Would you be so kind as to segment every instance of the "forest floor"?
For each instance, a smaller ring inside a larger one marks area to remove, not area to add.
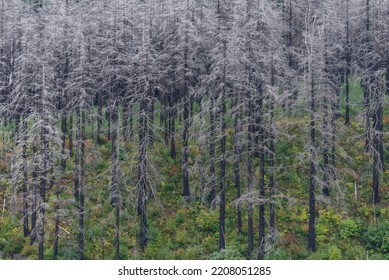
[[[364,151],[364,129],[359,112],[363,111],[362,94],[355,81],[351,98],[351,126],[345,126],[343,117],[337,118],[336,172],[329,197],[323,197],[319,185],[317,189],[316,230],[317,252],[311,253],[307,250],[309,186],[309,150],[305,147],[309,141],[308,127],[309,116],[297,107],[291,116],[278,109],[275,120],[277,135],[275,151],[276,171],[275,221],[277,233],[275,243],[266,242],[266,259],[389,259],[389,167],[380,177],[381,204],[371,204],[372,176],[372,153]],[[193,133],[189,145],[189,163],[191,199],[188,203],[182,198],[181,139],[181,123],[177,119],[177,158],[171,159],[169,148],[163,142],[163,132],[156,116],[153,148],[149,149],[148,156],[149,160],[147,214],[149,242],[144,252],[138,250],[139,224],[136,210],[137,162],[137,140],[120,143],[120,168],[121,212],[120,221],[120,254],[122,259],[244,259],[256,257],[247,255],[247,203],[241,202],[243,225],[242,230],[238,232],[236,192],[231,172],[227,174],[226,237],[227,249],[218,251],[218,235],[219,213],[216,208],[209,204],[203,190],[208,187],[208,170],[201,167],[209,161],[207,140],[195,132],[203,130],[203,123],[196,115],[190,128]],[[92,137],[92,128],[87,126],[85,189],[85,255],[87,259],[111,259],[115,258],[114,231],[115,209],[111,206],[109,197],[111,144],[105,136],[101,146]],[[21,214],[22,196],[19,182],[10,178],[11,167],[9,163],[13,155],[13,143],[9,140],[10,128],[2,128],[0,138],[2,144],[0,166],[0,257],[7,259],[37,259],[37,244],[30,245],[30,238],[23,238],[23,223]],[[55,202],[59,205],[60,226],[59,255],[61,259],[77,259],[77,241],[78,227],[77,212],[73,202],[73,179],[74,159],[68,157],[66,173],[56,176],[53,188],[48,190],[46,210],[45,257],[50,259],[53,254],[55,211]],[[228,163],[227,170],[233,170],[233,138],[232,119],[228,119],[227,137]],[[254,188],[259,189],[259,160],[254,158]],[[242,191],[244,194],[246,179],[246,155],[242,155]],[[255,245],[258,238],[258,206],[254,206],[254,223]],[[389,125],[389,111],[387,107],[384,114],[385,134]],[[57,200],[55,193],[57,185],[64,189]],[[342,96],[340,115],[344,117],[344,97]],[[266,217],[269,217],[269,208],[266,204]],[[386,152],[385,163],[389,163],[389,156]],[[266,224],[267,238],[270,230]]]

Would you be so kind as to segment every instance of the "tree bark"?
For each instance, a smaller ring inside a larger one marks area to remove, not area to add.
[[[120,197],[119,195],[118,176],[118,151],[117,147],[118,127],[118,118],[117,107],[114,103],[112,111],[112,130],[111,134],[112,140],[111,172],[111,186],[112,200],[112,204],[115,209],[115,216],[116,220],[115,225],[115,256],[118,261],[120,258],[120,252],[119,254],[120,244],[120,205],[119,201]]]
[[[46,125],[48,125],[46,113],[45,112],[41,126],[41,153],[42,167],[40,183],[40,188],[39,195],[40,193],[39,202],[39,212],[38,243],[39,241],[38,250],[38,256],[39,260],[44,260],[44,239],[45,231],[44,227],[45,223],[45,205],[46,197],[45,199],[46,193],[47,168],[48,158],[48,145],[47,132]]]
[[[103,110],[102,106],[103,107],[102,93],[100,91],[98,94],[98,104],[97,121],[97,144],[100,145],[102,144],[102,139],[101,141],[102,134],[102,130]]]
[[[264,131],[264,127],[263,118],[264,120],[263,92],[260,84],[258,90],[259,97],[258,108],[257,107],[258,113],[257,117],[258,119],[258,125],[259,139],[258,148],[260,163],[260,171],[259,194],[260,203],[259,208],[259,237],[258,252],[257,259],[264,259],[265,225],[265,207],[264,203],[265,195],[265,162]]]
[[[309,251],[314,252],[316,251],[316,241],[315,218],[315,178],[316,174],[315,137],[316,132],[315,129],[315,120],[316,108],[314,90],[315,90],[314,85],[314,77],[312,72],[311,74],[310,81],[311,85],[310,94],[311,103],[310,110],[311,108],[310,125],[310,173],[309,204],[309,228],[308,247]]]
[[[249,122],[248,126],[247,145],[247,173],[248,177],[247,181],[247,193],[249,194],[248,211],[248,257],[250,258],[253,252],[254,241],[253,226],[253,208],[252,203],[250,199],[252,191],[253,179],[252,156],[253,152],[252,149],[252,145],[253,121],[253,110],[252,106],[251,97],[249,96],[248,110]]]
[[[186,201],[189,201],[190,197],[189,181],[188,162],[188,150],[189,128],[189,98],[188,96],[189,92],[187,92],[184,97],[184,118],[183,123],[184,121],[183,138],[183,150],[182,154],[183,174],[183,195]]]
[[[329,185],[329,144],[328,137],[329,133],[328,124],[329,113],[328,112],[329,108],[328,103],[328,99],[326,95],[324,93],[323,100],[323,108],[324,112],[323,123],[323,154],[322,152],[323,160],[323,183],[322,192],[324,196],[328,197],[330,192]]]
[[[37,232],[36,226],[37,218],[37,208],[39,200],[37,190],[38,192],[38,150],[37,145],[38,141],[36,132],[35,134],[34,132],[32,151],[33,155],[32,177],[32,184],[31,213],[31,226],[30,241],[30,245],[31,245],[36,242]],[[35,124],[36,119],[35,116],[33,119]]]
[[[23,132],[22,131],[23,137],[22,149],[23,167],[23,180],[22,184],[23,194],[23,223],[24,237],[26,237],[30,234],[29,229],[28,208],[28,179],[27,158],[27,120],[28,122],[27,116],[24,116],[24,118],[22,126]]]
[[[140,114],[139,121],[140,119],[139,128],[139,151],[138,174],[138,210],[138,215],[140,218],[140,245],[141,251],[144,251],[146,245],[148,241],[147,230],[146,205],[146,193],[147,171],[147,135],[146,137],[147,129],[147,119],[146,115],[147,113],[146,102],[143,96],[140,102]]]
[[[216,177],[215,158],[215,146],[214,142],[215,136],[214,138],[215,130],[215,123],[214,104],[214,100],[213,93],[211,93],[210,100],[210,129],[209,133],[210,161],[210,191],[209,200],[211,204],[215,198],[216,186]]]
[[[239,103],[239,93],[236,93],[235,102],[235,107],[236,109],[234,117],[234,135],[233,139],[234,145],[234,182],[236,189],[236,197],[238,200],[241,196],[241,192],[240,171],[240,155],[241,157],[240,149],[241,151],[240,134],[239,130],[240,124],[240,111],[238,101]],[[241,207],[240,203],[238,203],[237,210],[237,224],[238,232],[242,232],[242,218]]]

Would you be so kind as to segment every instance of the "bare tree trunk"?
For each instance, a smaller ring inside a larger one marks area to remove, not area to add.
[[[309,228],[308,247],[309,251],[314,252],[316,251],[316,241],[315,218],[315,185],[316,165],[315,160],[316,162],[315,149],[315,118],[316,108],[314,92],[315,88],[314,87],[314,77],[312,72],[311,75],[311,87],[310,91],[311,95],[311,108],[310,127],[310,184],[309,195],[310,199],[309,204]]]
[[[365,151],[369,151],[370,147],[370,102],[370,92],[366,83],[368,83],[370,82],[370,78],[364,83],[363,84],[364,96],[365,116]]]
[[[332,180],[334,180],[335,181],[337,177],[336,170],[336,123],[336,107],[335,100],[332,100],[331,103],[331,168]]]
[[[32,178],[32,194],[31,201],[32,199],[31,206],[31,231],[30,238],[31,238],[30,242],[31,246],[35,242],[37,235],[37,230],[36,226],[37,218],[37,208],[39,199],[38,198],[38,192],[37,194],[38,188],[38,152],[37,145],[38,141],[36,133],[34,133],[32,150],[33,156]],[[36,120],[34,116],[34,124]]]
[[[239,103],[239,93],[236,93],[235,102],[235,107],[236,109],[234,117],[234,136],[233,140],[234,144],[234,182],[236,189],[236,197],[238,200],[241,196],[241,192],[240,171],[240,160],[241,152],[240,154],[241,147],[239,131],[240,123],[240,111],[238,101]],[[242,219],[241,206],[239,202],[237,208],[237,223],[238,231],[241,232],[242,230]]]
[[[24,116],[23,125],[22,123],[23,133],[22,131],[23,137],[22,149],[23,167],[23,181],[22,185],[23,193],[23,223],[24,237],[26,237],[30,234],[29,229],[28,208],[28,179],[27,158],[27,121],[28,121],[26,116]]]
[[[389,58],[386,66],[386,95],[389,95]]]
[[[215,123],[214,104],[214,100],[213,93],[211,93],[210,100],[210,127],[209,138],[210,152],[210,191],[209,200],[211,204],[215,198],[216,186],[216,177],[215,158],[215,147],[214,143],[215,135],[214,137],[215,131]]]
[[[129,105],[127,101],[124,101],[123,104],[123,115],[122,119],[123,125],[123,141],[127,142],[129,139],[129,127],[128,123],[129,109]]]
[[[101,138],[102,136],[102,129],[103,111],[103,105],[102,94],[100,91],[98,94],[98,104],[97,121],[97,144],[100,145],[102,144]]]
[[[79,125],[81,125],[80,130],[81,135],[80,136],[80,164],[80,173],[79,196],[79,225],[78,246],[79,250],[78,252],[78,256],[80,260],[85,259],[84,250],[84,185],[85,163],[85,125],[86,118],[85,113],[84,107],[81,112],[79,108],[78,110]]]
[[[374,102],[373,125],[373,189],[372,200],[374,204],[380,203],[379,188],[379,175],[382,168],[381,153],[382,134],[383,134],[382,127],[383,129],[382,122],[383,113],[382,102],[382,95],[380,90],[377,85],[374,90],[373,98]],[[377,81],[374,82],[377,83]]]
[[[69,126],[68,135],[69,141],[69,156],[72,157],[73,157],[74,153],[73,150],[73,113],[74,112],[70,111],[69,116]]]
[[[322,192],[324,196],[328,197],[330,192],[329,185],[329,151],[329,147],[328,134],[329,136],[328,121],[329,116],[328,112],[329,108],[328,103],[328,99],[326,95],[324,93],[323,100],[323,108],[324,112],[323,123],[323,154],[322,152],[323,160],[323,183]]]
[[[129,127],[130,125],[129,130],[130,140],[132,141],[134,137],[133,121],[134,107],[133,109],[132,99],[129,104]]]
[[[185,26],[184,44],[185,42],[184,51],[184,89],[183,96],[184,100],[183,123],[184,127],[183,132],[183,150],[182,154],[183,170],[183,195],[186,201],[190,200],[189,176],[188,167],[188,142],[189,136],[190,116],[190,112],[191,112],[189,107],[191,103],[188,81],[189,72],[188,57],[188,23],[186,23]],[[189,4],[187,0],[186,5],[186,15],[188,21],[189,19]]]
[[[165,102],[163,115],[164,129],[164,137],[165,145],[168,146],[169,142],[169,138],[170,132],[169,127],[170,113],[171,110],[169,101],[167,100],[168,98],[165,94],[164,98]]]
[[[226,120],[225,87],[224,87],[222,91],[221,102],[221,113],[220,117],[221,121],[221,136],[222,134],[221,142],[221,150],[220,173],[220,195],[219,212],[220,210],[219,217],[219,250],[224,249],[226,245],[225,234],[225,206],[226,172]],[[225,75],[224,79],[225,80]]]
[[[174,96],[170,96],[170,108],[171,112],[170,117],[170,142],[171,140],[170,154],[173,159],[175,159],[176,155],[175,138],[175,125],[176,109],[174,108],[174,104],[173,102]],[[176,91],[174,91],[174,95],[178,94],[178,92]]]
[[[258,89],[259,99],[258,103],[259,107],[257,108],[258,112],[258,132],[260,133],[259,140],[259,149],[258,149],[260,161],[260,176],[259,197],[260,201],[259,210],[259,233],[258,256],[257,254],[258,259],[264,259],[265,225],[265,207],[264,203],[265,195],[265,165],[264,160],[265,162],[264,131],[264,125],[263,118],[264,120],[263,92],[260,84]]]
[[[148,135],[148,143],[149,147],[153,147],[154,141],[154,136],[153,132],[154,128],[154,106],[155,108],[154,101],[154,91],[152,90],[150,90],[150,97],[151,99],[149,103],[149,116]]]
[[[140,216],[140,245],[141,251],[144,251],[146,245],[148,240],[146,210],[146,193],[147,171],[147,135],[146,137],[147,129],[147,109],[146,102],[143,96],[140,102],[140,114],[139,121],[140,119],[139,128],[139,151],[138,174],[138,180],[139,178],[138,187],[138,216]]]
[[[109,106],[106,106],[106,113],[107,129],[107,133],[108,141],[112,140],[111,139],[111,114]],[[108,99],[106,103],[109,104],[109,100]]]
[[[189,181],[188,164],[188,150],[189,128],[189,110],[188,106],[189,98],[188,96],[189,92],[186,92],[185,96],[184,97],[184,115],[183,144],[182,160],[183,164],[183,195],[185,199],[185,200],[189,201],[190,197]]]
[[[114,104],[112,110],[112,134],[111,132],[112,140],[112,146],[111,169],[111,184],[112,200],[112,204],[115,209],[116,214],[115,215],[116,220],[115,227],[115,256],[118,261],[120,258],[119,248],[120,244],[120,219],[119,221],[120,215],[119,191],[118,180],[118,151],[117,147],[118,127],[118,119],[117,106],[118,105]]]
[[[74,177],[74,194],[75,202],[76,206],[78,206],[79,200],[79,188],[80,182],[79,184],[80,178],[80,141],[81,135],[80,136],[81,123],[81,119],[80,110],[79,106],[76,110],[77,123],[76,130],[76,138],[75,149],[76,151],[75,158]]]
[[[67,119],[67,115],[64,106],[62,107],[61,120],[61,140],[62,144],[61,151],[61,164],[62,172],[65,172],[66,168],[66,139]]]
[[[251,197],[253,181],[252,155],[253,153],[252,149],[252,145],[253,121],[253,110],[251,101],[251,97],[249,96],[248,112],[249,120],[247,140],[247,172],[248,177],[247,188],[247,193],[249,194],[249,198]],[[248,203],[248,257],[252,256],[254,243],[253,224],[253,206],[251,200]]]
[[[274,201],[275,188],[274,179],[274,155],[275,151],[274,144],[274,122],[273,124],[274,116],[274,102],[275,104],[274,96],[270,93],[269,102],[269,130],[268,135],[269,139],[269,179],[270,201],[270,218],[269,222],[270,232],[270,243],[274,245],[276,232],[275,225]],[[270,81],[272,87],[276,86],[275,85],[275,71],[274,62],[272,58],[271,76]]]
[[[47,131],[46,126],[48,123],[46,113],[44,115],[41,127],[41,147],[42,167],[40,183],[39,211],[38,236],[38,240],[39,244],[38,249],[38,258],[43,261],[44,257],[44,238],[45,232],[44,228],[45,222],[45,214],[46,188],[47,172],[48,154],[47,156],[48,150],[48,146]]]
[[[350,114],[349,93],[349,78],[351,63],[351,50],[350,41],[349,34],[350,36],[349,29],[349,0],[347,0],[346,3],[346,45],[347,43],[346,50],[346,67],[345,72],[346,92],[346,104],[345,121],[345,125],[349,125],[350,123]]]
[[[275,98],[271,97],[270,102],[271,102],[270,107],[270,114],[269,137],[269,142],[270,140],[269,147],[269,178],[270,200],[270,223],[269,221],[270,229],[270,242],[274,244],[276,231],[275,228],[275,224],[274,201],[275,188],[274,177],[274,155],[275,151],[274,144],[274,130],[273,126],[274,112],[274,99]]]

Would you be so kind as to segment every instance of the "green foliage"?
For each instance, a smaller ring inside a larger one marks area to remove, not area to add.
[[[343,259],[342,252],[340,248],[335,245],[325,245],[327,246],[321,248],[314,253],[310,255],[309,259],[318,260],[339,260]]]
[[[319,217],[317,222],[316,229],[317,239],[318,245],[321,245],[326,244],[335,233],[335,231],[339,224],[341,220],[341,216],[338,214],[336,214],[332,207],[328,209],[324,209],[319,211]]]
[[[219,251],[216,251],[211,254],[210,255],[208,259],[211,260],[243,260],[245,259],[236,248],[227,247],[226,249],[223,249]]]
[[[94,164],[94,169],[97,170],[95,171],[99,173],[101,172],[107,168],[109,164],[109,162],[103,159],[98,159]]]
[[[288,251],[284,249],[280,248],[276,248],[275,250],[268,255],[267,254],[266,259],[271,260],[288,260],[290,257],[290,255]]]
[[[157,260],[168,260],[172,259],[173,253],[172,255],[172,250],[168,246],[160,244],[154,242],[150,242],[152,243],[149,243],[144,252],[142,255],[144,259]]]
[[[365,240],[368,248],[375,252],[383,254],[389,254],[389,221],[385,221],[375,225],[369,226],[367,231],[365,234]]]
[[[187,212],[185,210],[182,209],[178,210],[178,211],[176,215],[175,222],[176,222],[176,226],[178,226],[183,223],[185,219],[187,216]]]
[[[218,215],[216,211],[202,210],[201,210],[199,214],[196,218],[196,226],[204,232],[216,232],[218,229]]]
[[[336,246],[335,245],[331,245],[329,249],[329,259],[332,260],[341,260],[342,258],[342,253],[340,249]]]
[[[349,219],[342,220],[339,225],[339,232],[340,236],[342,239],[353,238],[359,238],[360,236],[360,225],[355,221],[349,218]]]
[[[21,252],[26,242],[26,240],[23,236],[23,234],[16,229],[14,229],[13,231],[12,229],[12,234],[8,240],[7,240],[5,245],[4,248],[4,254],[10,256],[15,255],[13,254],[19,253]]]

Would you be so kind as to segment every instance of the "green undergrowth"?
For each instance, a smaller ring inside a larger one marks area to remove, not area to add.
[[[389,259],[389,171],[383,171],[380,180],[381,203],[374,206],[371,202],[371,187],[372,159],[371,152],[364,152],[363,127],[359,120],[360,104],[363,95],[356,80],[351,83],[352,92],[350,96],[352,121],[349,127],[344,126],[344,96],[341,92],[340,117],[337,121],[336,171],[333,175],[330,196],[324,198],[318,183],[316,191],[317,206],[316,223],[317,252],[307,251],[309,182],[308,117],[277,111],[275,125],[277,132],[275,151],[275,210],[276,236],[273,244],[266,238],[266,259]],[[209,180],[209,140],[200,134],[203,124],[196,117],[191,126],[191,137],[189,141],[189,163],[191,198],[189,202],[182,198],[181,136],[182,124],[177,118],[176,159],[170,158],[170,147],[163,144],[163,129],[154,131],[155,143],[148,150],[149,171],[147,197],[148,244],[143,252],[139,250],[139,220],[136,207],[137,195],[137,166],[138,154],[137,139],[122,142],[119,149],[121,206],[120,213],[120,258],[125,259],[247,259],[256,257],[247,253],[247,203],[241,202],[243,228],[238,230],[236,193],[232,172],[227,173],[226,214],[226,249],[218,251],[219,229],[219,212],[217,206],[208,202]],[[87,127],[85,189],[85,254],[88,259],[113,259],[115,255],[115,211],[110,202],[110,166],[111,142],[104,136],[102,145],[97,145],[91,127]],[[9,176],[9,156],[12,151],[7,137],[1,151],[0,170],[1,175],[0,186],[1,211],[0,220],[0,257],[6,259],[37,259],[37,243],[31,245],[29,237],[23,237],[21,212],[21,189],[15,190]],[[60,224],[59,259],[77,259],[78,217],[73,201],[73,183],[74,158],[68,158],[66,173],[57,178],[54,188],[48,190],[45,232],[45,258],[53,258],[55,188],[62,183],[63,189],[59,196],[60,202]],[[232,119],[228,117],[227,138],[227,170],[233,170],[233,136]],[[243,153],[241,160],[241,175],[242,193],[246,192],[247,178],[246,169],[248,153]],[[259,189],[259,159],[253,159],[254,188]],[[258,206],[254,206],[254,242],[258,245]],[[8,127],[0,132],[0,142],[12,130]],[[320,152],[318,158],[318,179],[322,178]],[[159,125],[159,116],[157,112],[154,125]],[[195,112],[199,114],[200,107],[195,103]],[[266,221],[269,216],[269,208],[266,204]],[[389,113],[385,112],[384,117],[389,119]],[[266,186],[270,180],[266,174]],[[17,197],[14,203],[9,197]],[[266,166],[270,163],[266,155]],[[270,232],[266,225],[267,237]],[[106,131],[106,121],[102,129]],[[3,200],[6,200],[3,212]]]

